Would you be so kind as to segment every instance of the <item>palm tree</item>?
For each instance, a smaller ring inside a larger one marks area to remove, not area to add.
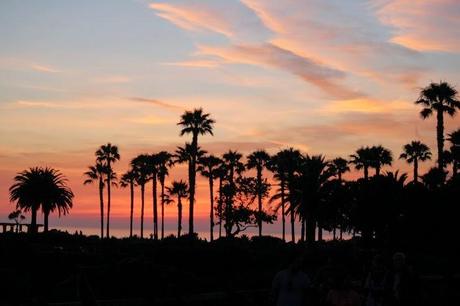
[[[323,188],[325,184],[333,174],[329,169],[329,163],[325,161],[324,156],[320,155],[312,156],[306,155],[301,157],[299,164],[299,175],[295,177],[296,183],[296,187],[293,191],[292,202],[293,210],[299,215],[300,219],[306,223],[306,241],[313,242],[315,238],[316,225],[318,228],[318,240],[322,241],[323,220],[319,220],[319,212],[322,203],[326,202]]]
[[[181,237],[182,223],[182,198],[183,198],[187,197],[188,193],[188,187],[186,183],[186,182],[182,181],[173,181],[171,187],[166,188],[168,193],[172,196],[177,196],[178,214],[178,232],[177,237]]]
[[[444,166],[444,162],[443,158],[444,148],[444,113],[450,116],[454,116],[458,109],[460,109],[460,102],[457,98],[457,90],[446,82],[442,82],[438,83],[432,83],[421,90],[419,98],[414,104],[420,104],[423,108],[420,113],[422,118],[425,119],[431,116],[435,111],[437,118],[437,139],[438,161],[438,167],[443,170]]]
[[[390,150],[387,149],[380,145],[378,146],[372,146],[370,149],[372,158],[371,161],[371,165],[376,171],[376,176],[380,175],[380,171],[382,166],[387,165],[391,165],[393,160],[392,154]]]
[[[262,235],[262,220],[260,217],[262,213],[262,209],[263,187],[263,177],[262,172],[264,168],[266,168],[270,160],[270,156],[266,151],[262,150],[257,150],[252,153],[247,157],[247,161],[246,165],[247,169],[256,169],[257,186],[258,210],[259,214],[258,219],[258,223],[259,237],[263,236]]]
[[[355,165],[355,169],[359,170],[363,169],[364,173],[364,179],[368,181],[369,173],[369,167],[371,167],[372,155],[372,153],[371,148],[367,147],[362,147],[358,149],[357,149],[355,154],[350,155],[351,161],[350,159],[350,163]]]
[[[226,173],[225,177],[227,184],[225,188],[228,192],[225,197],[226,201],[224,211],[225,224],[224,227],[226,231],[226,236],[229,237],[231,236],[231,229],[232,225],[230,221],[230,215],[231,213],[236,189],[235,178],[236,175],[241,175],[245,168],[243,163],[241,162],[242,154],[236,151],[229,150],[229,151],[223,154],[222,158]]]
[[[67,180],[62,173],[57,170],[46,167],[42,169],[43,188],[42,189],[43,196],[41,208],[44,214],[44,232],[48,232],[49,226],[49,216],[51,212],[58,211],[59,216],[60,218],[61,214],[65,215],[69,212],[73,205],[72,202],[74,195],[70,188],[66,184]]]
[[[329,163],[329,167],[328,168],[331,173],[335,176],[337,176],[338,179],[341,183],[342,179],[342,175],[347,172],[351,170],[350,169],[348,165],[348,161],[343,158],[339,157],[334,159]]]
[[[295,187],[295,174],[298,168],[301,158],[301,152],[292,148],[279,151],[272,159],[269,166],[270,170],[275,173],[274,177],[279,183],[279,192],[272,196],[270,200],[272,202],[279,199],[281,200],[282,216],[282,228],[283,226],[282,235],[284,241],[285,239],[285,214],[290,213],[291,231],[291,241],[295,243],[295,222],[294,201],[293,199]],[[289,204],[289,208],[286,212],[285,204]]]
[[[157,191],[157,183],[159,168],[159,158],[158,154],[151,154],[149,160],[150,178],[152,181],[152,189],[153,221],[153,236],[156,241],[158,238],[158,214]]]
[[[37,212],[40,206],[44,214],[44,231],[48,232],[48,226],[49,214],[58,209],[59,215],[68,213],[72,206],[72,200],[74,196],[70,189],[66,184],[67,179],[57,170],[46,167],[45,168],[37,167],[31,168],[20,173],[14,178],[15,182],[9,189],[11,202],[16,202],[17,208],[26,211],[31,210],[31,225],[30,232],[35,233],[37,229],[36,223],[37,217]]]
[[[399,159],[405,159],[409,164],[413,163],[414,168],[413,173],[413,182],[416,183],[418,182],[418,169],[419,161],[423,161],[430,160],[432,155],[429,147],[425,144],[419,141],[413,141],[403,146],[403,150],[404,152],[400,155]]]
[[[201,135],[209,134],[213,135],[213,125],[215,122],[208,113],[203,113],[203,109],[199,108],[192,111],[187,111],[182,115],[178,125],[182,127],[180,134],[182,136],[186,134],[192,134],[191,151],[191,159],[189,162],[189,184],[190,188],[189,193],[189,201],[190,205],[189,210],[189,234],[193,236],[194,230],[194,205],[195,195],[197,155],[198,149],[198,136]]]
[[[199,159],[199,165],[197,169],[204,177],[208,178],[209,183],[210,197],[210,241],[214,241],[214,233],[213,235],[214,227],[214,196],[213,187],[214,179],[218,178],[219,172],[219,168],[222,162],[222,160],[212,155],[208,155],[210,156],[205,156]]]
[[[97,161],[103,164],[106,170],[107,184],[107,212],[106,233],[106,237],[110,239],[110,219],[111,199],[111,195],[112,175],[113,171],[112,166],[116,161],[120,160],[120,156],[119,151],[117,146],[110,143],[105,144],[107,145],[102,145],[95,153]]]
[[[135,171],[132,169],[122,175],[120,182],[121,187],[125,188],[129,186],[130,188],[130,232],[129,237],[131,238],[133,234],[133,222],[134,202],[134,188],[136,184],[136,175]]]
[[[136,184],[140,186],[141,196],[141,218],[140,233],[140,237],[143,238],[144,220],[145,198],[145,187],[146,183],[150,180],[150,173],[151,175],[150,166],[150,155],[145,154],[141,154],[134,158],[131,162],[131,166],[135,175]]]
[[[160,183],[161,189],[161,239],[165,238],[164,237],[164,205],[168,202],[165,196],[165,179],[169,174],[168,168],[172,166],[173,163],[172,158],[173,156],[169,153],[165,151],[162,151],[157,154],[158,170],[158,178]]]
[[[100,224],[101,240],[104,236],[104,199],[103,192],[105,185],[105,180],[106,170],[104,166],[100,162],[96,162],[95,166],[89,166],[88,168],[89,170],[84,173],[86,180],[84,181],[84,185],[90,184],[94,182],[98,181],[100,208]]]
[[[460,129],[458,129],[453,132],[447,135],[449,136],[448,140],[451,144],[450,150],[452,159],[453,169],[453,177],[457,176],[458,169],[460,164]]]

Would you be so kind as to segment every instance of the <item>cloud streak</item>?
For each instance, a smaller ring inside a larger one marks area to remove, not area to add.
[[[178,112],[184,110],[184,108],[180,106],[166,102],[160,100],[147,98],[137,97],[131,97],[133,98],[128,98],[133,101],[146,103],[160,107],[166,109]]]
[[[346,76],[345,72],[320,64],[309,58],[297,54],[269,43],[258,45],[236,45],[229,47],[223,47],[199,46],[199,53],[206,55],[215,56],[219,57],[229,63],[239,63],[266,66],[279,69],[284,70],[299,77],[306,82],[319,88],[324,92],[333,97],[345,99],[358,97],[364,95],[356,91],[348,88],[340,83]]]

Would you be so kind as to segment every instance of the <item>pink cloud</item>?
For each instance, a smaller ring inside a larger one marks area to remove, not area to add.
[[[310,84],[314,85],[333,97],[344,98],[351,98],[363,95],[349,88],[340,83],[346,76],[344,72],[321,64],[309,58],[298,55],[288,50],[281,48],[269,43],[257,45],[236,45],[229,47],[222,47],[200,46],[199,51],[201,54],[218,57],[229,63],[240,63],[266,66],[284,70],[293,74]]]

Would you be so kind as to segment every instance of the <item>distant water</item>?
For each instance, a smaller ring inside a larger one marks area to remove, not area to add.
[[[96,227],[77,227],[67,226],[65,227],[54,227],[54,228],[62,231],[66,231],[71,234],[82,231],[83,235],[93,235],[100,236],[100,228]],[[129,237],[129,229],[121,228],[117,228],[115,227],[110,229],[110,235],[119,238]],[[263,234],[280,238],[282,238],[282,233],[279,231],[273,231],[273,225],[267,226],[267,230],[263,230]],[[258,235],[258,232],[256,228],[251,228],[246,231],[242,232],[239,236],[246,235],[250,237]],[[198,231],[199,237],[204,239],[209,240],[210,236],[209,231]],[[332,232],[323,231],[323,240],[332,240],[333,236]],[[172,235],[177,236],[177,230],[165,230],[165,237]],[[151,230],[144,230],[144,238],[149,238],[153,233]],[[291,234],[288,228],[286,234],[286,240],[290,242]],[[296,240],[300,240],[300,227],[296,233]],[[342,238],[347,239],[351,238],[351,235],[344,233]],[[218,238],[218,229],[214,233],[214,238]],[[134,232],[134,234],[139,236],[139,231],[137,228]],[[181,233],[186,234],[187,232],[186,230]],[[339,233],[337,230],[337,237]],[[161,230],[160,233],[161,236]]]

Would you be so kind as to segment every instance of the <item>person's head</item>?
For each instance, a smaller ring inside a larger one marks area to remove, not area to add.
[[[406,263],[406,257],[404,253],[398,252],[393,255],[393,266],[395,270],[400,270],[404,268]]]
[[[304,258],[303,260],[303,256],[297,256],[299,257],[295,257],[291,262],[289,266],[289,270],[293,271],[291,272],[296,272],[302,269]]]

